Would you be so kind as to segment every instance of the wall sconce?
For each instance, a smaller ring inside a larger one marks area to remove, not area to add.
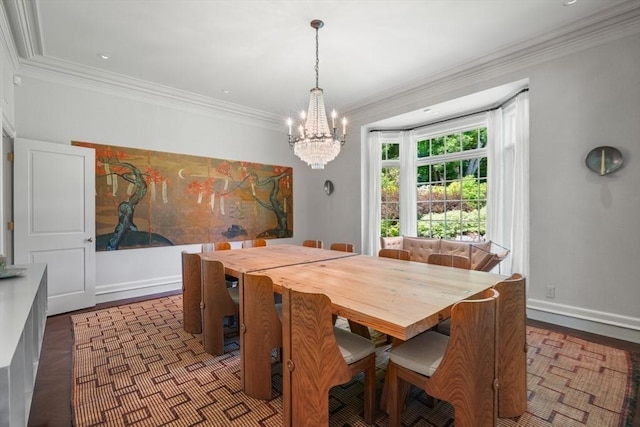
[[[324,191],[325,191],[327,195],[331,195],[333,193],[334,189],[334,185],[331,180],[326,180],[324,183]]]

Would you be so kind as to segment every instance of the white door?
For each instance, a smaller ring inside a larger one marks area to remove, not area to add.
[[[14,226],[15,264],[46,263],[48,274],[48,316],[95,305],[95,193],[94,150],[89,148],[22,139],[14,140]]]

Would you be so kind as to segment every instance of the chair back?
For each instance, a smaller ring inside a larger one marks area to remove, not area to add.
[[[283,402],[283,412],[284,426],[308,427],[327,426],[329,415],[328,394],[332,386],[346,383],[352,378],[352,374],[339,349],[333,329],[331,303],[326,295],[297,292],[288,288],[283,288],[283,350],[284,354],[283,371],[283,396],[289,396]]]
[[[320,240],[304,240],[302,244],[303,246],[308,247],[319,248],[323,248],[323,242]]]
[[[410,259],[410,251],[402,249],[396,249],[384,248],[379,250],[378,256],[381,257],[404,260],[409,261]]]
[[[246,274],[243,283],[243,314],[241,320],[241,333],[243,334],[242,349],[244,355],[243,380],[245,392],[255,398],[266,400],[272,400],[271,359],[273,349],[282,347],[282,322],[276,310],[272,280],[266,276]]]
[[[202,285],[201,306],[202,326],[203,346],[205,351],[210,354],[223,354],[224,348],[223,318],[227,316],[239,316],[239,306],[234,302],[229,293],[226,283],[224,266],[222,262],[213,260],[201,259]]]
[[[196,334],[202,333],[202,322],[200,306],[201,298],[201,258],[199,253],[190,253],[183,251],[181,252],[182,266],[183,324],[184,329],[187,333]]]
[[[427,263],[436,265],[440,265],[465,269],[470,269],[471,266],[469,258],[464,256],[451,254],[433,253],[428,256]]]
[[[216,251],[225,250],[230,250],[231,248],[231,244],[228,242],[216,242],[215,245],[215,249]]]
[[[454,304],[451,313],[451,333],[448,344],[440,364],[426,385],[425,390],[430,396],[450,402],[455,408],[455,423],[457,427],[497,426],[497,354],[498,300],[499,294],[495,289],[489,289],[482,294],[480,299],[466,300]]]
[[[347,252],[354,252],[354,245],[349,243],[332,243],[330,247],[331,251],[332,250]]]
[[[254,240],[246,240],[242,242],[242,248],[261,247],[267,246],[266,240],[262,239],[258,239]]]
[[[498,303],[499,318],[498,351],[498,370],[499,378],[498,401],[498,417],[503,418],[510,418],[522,415],[527,410],[527,374],[526,311],[526,280],[521,274],[513,274],[510,278],[493,286],[501,294]]]

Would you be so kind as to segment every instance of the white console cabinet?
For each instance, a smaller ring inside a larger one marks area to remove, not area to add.
[[[46,322],[47,300],[47,264],[32,264],[12,266],[27,269],[20,276],[0,279],[0,427],[23,427],[27,424]]]

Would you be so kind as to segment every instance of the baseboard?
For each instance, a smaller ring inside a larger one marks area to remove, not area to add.
[[[180,290],[182,287],[182,280],[181,276],[170,276],[134,282],[126,282],[96,287],[96,303],[102,303],[138,297],[172,291]]]
[[[610,313],[586,309],[578,307],[548,302],[542,300],[528,299],[527,304],[527,317],[537,320],[567,327],[592,333],[636,343],[640,343],[640,318],[619,315],[614,313]]]

